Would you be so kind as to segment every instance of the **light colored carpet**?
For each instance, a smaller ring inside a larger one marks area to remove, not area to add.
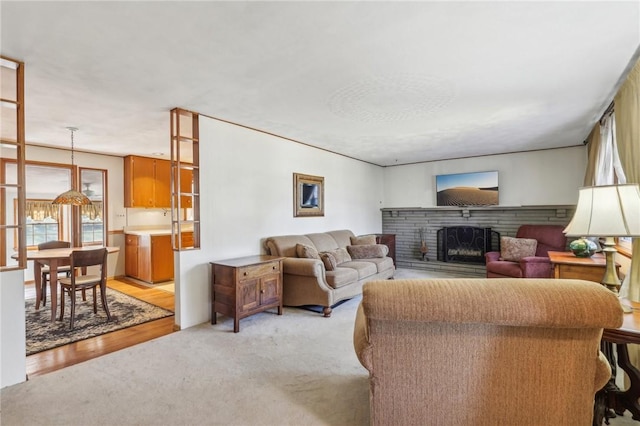
[[[233,333],[233,320],[220,316],[217,325],[204,324],[57,371],[1,390],[0,421],[2,425],[250,425],[365,425],[369,424],[368,383],[367,372],[358,362],[353,349],[352,336],[355,311],[361,298],[355,298],[334,309],[331,319],[303,309],[285,308],[283,317],[269,311],[241,320],[239,333]],[[417,271],[399,270],[396,276],[402,278],[435,276]],[[629,418],[611,420],[613,425],[635,425]]]

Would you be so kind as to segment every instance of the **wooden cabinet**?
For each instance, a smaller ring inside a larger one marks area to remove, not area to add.
[[[125,273],[127,276],[136,277],[138,276],[138,251],[139,239],[137,235],[125,234]]]
[[[600,283],[604,277],[606,268],[606,260],[604,254],[597,253],[590,257],[584,258],[576,257],[572,252],[563,252],[549,251],[548,253],[552,267],[552,277],[558,279],[579,279],[596,282]],[[620,277],[620,263],[615,263],[616,274]]]
[[[136,156],[128,156],[124,158],[124,206],[129,207],[152,208],[171,208],[171,198],[170,176],[171,172],[170,161]]]
[[[125,275],[147,282],[153,283],[171,280],[174,278],[174,265],[173,252],[170,235],[141,235],[125,234]]]
[[[276,307],[278,315],[282,315],[282,257],[261,255],[211,262],[212,268],[212,313],[211,324],[217,324],[217,313],[234,318],[234,333],[239,332],[239,319]]]
[[[394,265],[396,265],[396,234],[376,234],[376,243],[386,245],[389,249],[388,256],[392,258]]]

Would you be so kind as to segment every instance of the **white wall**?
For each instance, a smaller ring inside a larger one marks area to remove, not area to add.
[[[269,135],[200,116],[201,198],[201,250],[179,252],[176,256],[177,318],[182,329],[210,320],[210,261],[264,253],[263,240],[274,235],[311,233],[339,229],[350,229],[356,234],[381,232],[382,181],[383,175],[382,168]],[[293,172],[325,177],[325,217],[293,217]]]
[[[25,304],[24,293],[24,270],[0,272],[0,387],[6,387],[26,380]]]
[[[398,207],[432,207],[436,205],[435,175],[497,170],[499,177],[499,204],[505,206],[577,204],[578,190],[582,185],[587,162],[586,147],[578,146],[568,148],[450,160],[437,161],[403,166],[386,167],[384,171],[384,207],[389,208]]]

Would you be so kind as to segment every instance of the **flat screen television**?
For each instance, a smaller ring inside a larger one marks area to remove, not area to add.
[[[453,174],[441,175],[436,175],[436,182],[437,206],[483,206],[498,205],[499,199],[498,171],[487,171],[485,172],[477,172]]]

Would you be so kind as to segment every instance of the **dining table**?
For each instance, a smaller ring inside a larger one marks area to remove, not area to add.
[[[84,251],[97,249],[103,247],[95,246],[85,246],[83,247],[59,248],[40,250],[27,250],[27,260],[34,260],[34,276],[36,291],[36,309],[39,309],[39,301],[42,300],[42,275],[41,271],[42,265],[47,265],[50,270],[50,279],[49,279],[51,298],[50,302],[51,308],[51,322],[55,322],[57,307],[57,297],[58,267],[70,264],[70,256],[73,251]],[[120,247],[106,246],[108,253],[114,253],[119,251]],[[12,258],[17,258],[19,254],[13,254]]]

